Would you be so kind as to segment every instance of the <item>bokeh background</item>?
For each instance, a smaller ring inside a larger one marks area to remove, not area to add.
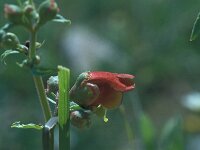
[[[157,150],[156,146],[169,119],[174,118],[176,124],[176,116],[180,116],[184,133],[178,131],[178,143],[167,150],[200,150],[200,137],[198,134],[200,130],[199,112],[200,90],[200,53],[199,49],[200,38],[193,42],[189,42],[190,35],[194,21],[200,8],[200,0],[153,0],[83,0],[65,1],[57,0],[61,14],[72,21],[71,25],[67,26],[55,23],[48,23],[45,27],[41,28],[38,38],[39,43],[45,41],[43,46],[39,52],[40,54],[43,66],[51,67],[55,67],[59,64],[71,68],[71,86],[76,78],[81,72],[89,70],[100,70],[113,72],[135,74],[136,90],[124,95],[123,105],[125,109],[125,113],[119,109],[109,110],[108,115],[109,121],[105,124],[101,118],[92,117],[92,127],[85,129],[81,129],[71,128],[71,149],[74,150],[142,150]],[[0,64],[0,150],[40,150],[42,145],[41,140],[41,132],[33,130],[23,130],[10,128],[11,124],[16,121],[20,121],[23,123],[43,123],[43,117],[31,76],[29,71],[21,69],[16,65],[16,61],[21,62],[23,58],[16,55],[13,55],[7,58],[7,66]],[[27,33],[21,27],[17,27],[11,31],[19,35],[21,43],[26,41],[29,37]],[[0,0],[0,26],[3,26],[6,21],[3,14],[3,7],[5,3],[17,3],[13,0]],[[143,128],[147,136],[147,142],[151,142],[150,146],[145,146],[145,139],[140,136]],[[141,115],[145,114],[147,123],[143,124],[142,130],[139,122]],[[35,1],[37,5],[42,1],[39,0]],[[46,83],[47,77],[43,79]],[[0,53],[4,53],[1,49]]]

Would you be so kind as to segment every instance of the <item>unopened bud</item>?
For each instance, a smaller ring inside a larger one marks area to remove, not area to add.
[[[24,8],[24,14],[26,17],[28,22],[26,22],[30,25],[34,24],[38,19],[38,15],[39,16],[37,12],[33,6],[29,4],[27,4]]]
[[[90,116],[90,112],[81,110],[76,110],[78,111],[74,111],[70,113],[70,118],[71,124],[78,128],[82,128],[89,127],[91,124]]]
[[[13,33],[7,32],[9,33],[7,33],[3,36],[2,43],[4,48],[9,49],[15,49],[19,46],[17,45],[20,44],[18,37]]]
[[[47,81],[47,93],[49,94],[53,92],[54,94],[58,92],[59,89],[58,84],[58,76],[51,76]]]
[[[39,7],[38,11],[39,13],[39,25],[45,24],[47,22],[55,18],[59,10],[59,9],[56,2],[53,0],[47,0],[42,3],[41,4]]]
[[[37,54],[33,60],[33,62],[36,66],[37,65],[40,63],[40,58]]]
[[[24,22],[22,21],[23,15],[23,10],[18,6],[17,5],[5,4],[4,9],[5,17],[11,22],[15,24],[21,24]]]

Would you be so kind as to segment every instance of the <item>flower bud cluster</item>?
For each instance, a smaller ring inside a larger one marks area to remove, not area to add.
[[[24,26],[30,30],[32,30],[38,28],[43,25],[49,21],[53,20],[56,16],[59,10],[59,9],[56,2],[53,0],[46,0],[40,4],[38,9],[35,8],[35,6],[27,1],[21,6],[10,4],[5,4],[4,8],[4,12],[5,16],[10,22],[11,23],[15,25],[20,25]]]

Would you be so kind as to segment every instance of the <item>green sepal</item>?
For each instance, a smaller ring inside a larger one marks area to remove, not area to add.
[[[70,111],[80,110],[83,109],[83,108],[79,106],[79,105],[74,102],[71,101],[70,104]]]
[[[84,107],[86,107],[93,103],[99,95],[99,89],[97,85],[89,83],[85,84],[83,84],[79,86],[76,84],[74,85],[70,91],[70,99],[77,103],[78,104]]]
[[[192,31],[190,38],[190,41],[192,41],[196,39],[200,33],[200,12],[199,12],[193,26]]]
[[[83,72],[85,73],[80,74],[77,79],[74,85],[73,86],[70,91],[70,99],[78,104],[83,107],[87,107],[91,105],[96,99],[99,95],[100,92],[98,86],[96,84],[88,83],[87,84],[87,80],[89,77],[89,73],[87,72]]]
[[[55,18],[56,19],[54,19],[51,21],[67,24],[65,25],[71,24],[71,20],[69,20],[63,17],[62,15],[58,14],[57,14]]]
[[[39,130],[43,129],[43,125],[39,125],[31,123],[27,124],[20,124],[20,121],[16,121],[18,122],[14,122],[11,126],[11,128],[15,128],[26,129],[34,129]]]

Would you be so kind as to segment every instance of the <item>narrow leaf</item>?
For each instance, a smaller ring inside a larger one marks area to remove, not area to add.
[[[184,149],[184,144],[183,133],[182,120],[180,116],[176,116],[178,117],[171,118],[166,124],[163,129],[161,133],[160,142],[160,150],[180,150]]]
[[[6,56],[7,57],[10,55],[14,54],[18,54],[19,52],[20,51],[10,50],[6,50],[1,56],[1,60],[6,66],[5,58],[6,60]]]
[[[68,25],[69,24],[71,24],[71,21],[58,14],[57,14],[55,19],[54,19],[51,21],[57,22],[64,23]]]
[[[58,110],[58,114],[59,132],[59,150],[69,150],[70,148],[70,131],[69,126],[70,128],[69,112],[70,108],[69,95],[69,85],[70,73],[69,69],[65,68],[61,66],[58,66],[58,70],[59,88],[59,93]]]
[[[140,122],[141,132],[143,138],[146,146],[148,150],[154,150],[155,148],[155,130],[152,122],[149,117],[145,114],[143,114],[145,113],[141,114],[140,118]]]
[[[200,33],[200,19],[199,21],[200,17],[200,13],[199,12],[193,26],[192,32],[190,37],[190,41],[192,41],[196,39]]]
[[[43,125],[39,125],[31,123],[27,124],[20,124],[20,121],[16,121],[18,122],[14,122],[11,126],[11,128],[15,128],[28,129],[35,129],[39,130],[43,129]]]

